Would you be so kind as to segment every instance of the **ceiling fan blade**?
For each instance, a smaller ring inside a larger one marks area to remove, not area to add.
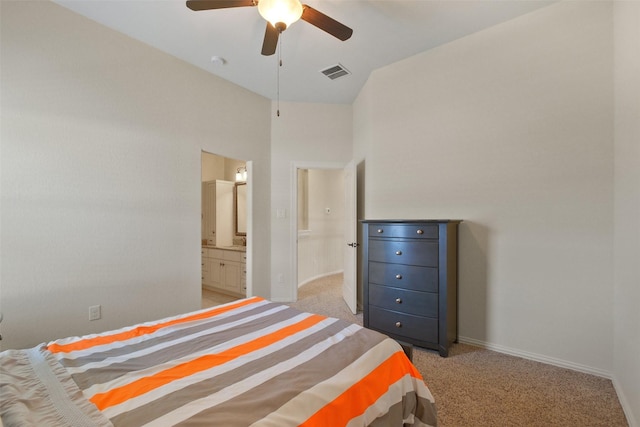
[[[186,4],[188,8],[195,11],[216,9],[229,8],[251,6],[255,6],[257,3],[257,1],[251,0],[187,0]]]
[[[303,11],[301,19],[315,26],[341,40],[344,41],[350,38],[353,32],[352,29],[313,8],[303,3]]]
[[[280,32],[273,26],[268,22],[267,22],[263,44],[261,53],[266,56],[273,55],[276,50]]]

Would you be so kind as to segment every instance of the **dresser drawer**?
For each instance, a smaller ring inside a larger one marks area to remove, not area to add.
[[[437,239],[439,235],[438,232],[438,224],[370,224],[369,231],[369,236],[407,238]]]
[[[438,292],[438,269],[433,267],[427,267],[399,264],[395,264],[375,262],[370,262],[368,266],[369,282],[381,285],[386,285],[395,287],[428,292]]]
[[[438,241],[416,241],[385,239],[386,240],[371,239],[369,243],[369,260],[372,261],[412,265],[418,265],[430,267],[438,267]]]
[[[426,317],[437,317],[438,313],[438,293],[421,292],[385,286],[375,285],[371,284],[369,287],[369,304],[378,307]]]
[[[412,315],[370,306],[370,318],[369,327],[384,332],[409,338],[409,340],[417,340],[435,343],[438,343],[438,319]]]

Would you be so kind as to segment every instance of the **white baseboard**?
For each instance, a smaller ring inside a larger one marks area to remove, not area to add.
[[[623,390],[614,375],[612,379],[613,385],[627,420],[629,427],[640,427],[639,421],[635,418],[628,400]]]
[[[613,379],[611,372],[572,362],[547,356],[515,349],[470,338],[460,336],[458,338],[458,342],[472,345],[484,348],[501,353],[507,354],[543,363],[593,375],[609,379]]]

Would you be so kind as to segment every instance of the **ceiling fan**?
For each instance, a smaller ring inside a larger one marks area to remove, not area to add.
[[[290,25],[300,19],[309,23],[343,41],[349,39],[353,33],[352,29],[298,0],[187,0],[186,4],[189,9],[196,11],[238,7],[257,6],[261,16],[267,20],[267,24],[261,54],[267,56],[275,53],[280,34]]]

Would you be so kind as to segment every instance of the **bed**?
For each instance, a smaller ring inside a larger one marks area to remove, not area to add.
[[[433,398],[419,373],[396,342],[382,334],[342,320],[299,311],[285,305],[254,297],[211,308],[98,334],[61,339],[26,350],[8,350],[0,353],[0,413],[4,427],[29,425],[38,426],[278,426],[436,426],[436,413]]]

